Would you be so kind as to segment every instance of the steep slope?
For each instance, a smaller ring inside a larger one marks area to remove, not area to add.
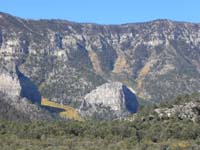
[[[200,25],[198,24],[175,22],[168,20],[156,20],[151,22],[119,25],[110,25],[82,24],[60,20],[26,20],[6,14],[0,12],[0,72],[15,72],[14,66],[18,67],[20,72],[26,76],[30,81],[34,83],[39,90],[41,95],[58,103],[70,105],[74,107],[79,108],[85,95],[100,85],[109,81],[119,81],[129,86],[135,90],[140,98],[147,100],[157,101],[161,101],[182,93],[190,93],[200,91]],[[1,89],[4,86],[0,85]]]
[[[51,114],[47,111],[43,109],[42,109],[38,106],[31,103],[31,102],[24,98],[16,97],[11,97],[7,95],[4,93],[0,92],[0,119],[8,120],[13,121],[29,121],[48,120],[52,120],[53,118]]]

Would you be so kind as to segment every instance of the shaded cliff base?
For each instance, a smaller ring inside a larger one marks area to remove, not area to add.
[[[17,97],[11,97],[4,93],[0,92],[0,118],[7,120],[16,121],[28,121],[45,120],[49,120],[53,119],[52,114],[51,114],[47,111],[36,105],[31,103],[30,101],[25,98]]]

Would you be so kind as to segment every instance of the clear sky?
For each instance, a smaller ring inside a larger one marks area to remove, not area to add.
[[[179,21],[183,21],[196,22],[200,23],[200,0],[0,0],[0,11],[3,12],[9,13],[13,15],[25,18],[38,19],[62,19],[79,22],[91,22],[103,24],[118,24],[136,22],[143,22],[158,19],[169,19]]]

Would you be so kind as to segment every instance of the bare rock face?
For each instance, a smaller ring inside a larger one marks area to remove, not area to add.
[[[12,78],[11,76],[5,74],[1,74],[0,77],[0,91],[1,91],[8,94],[13,96],[20,95],[20,92],[21,88],[19,82],[20,81],[16,78]]]
[[[137,99],[134,93],[130,89],[119,82],[114,82],[110,83],[106,83],[98,87],[94,90],[89,93],[85,96],[85,99],[80,108],[80,112],[85,116],[92,116],[96,118],[97,119],[101,119],[101,115],[105,114],[104,118],[104,120],[107,115],[108,119],[109,117],[118,118],[122,116],[125,116],[131,113],[136,113],[138,108],[138,104]],[[115,116],[109,116],[108,112],[113,112],[111,113]],[[100,115],[100,118],[98,118],[98,115]]]
[[[8,94],[13,97],[15,96],[19,96],[20,95],[21,87],[17,76],[15,75],[14,75],[4,72],[5,73],[1,73],[0,76],[0,91],[2,91],[4,93]]]

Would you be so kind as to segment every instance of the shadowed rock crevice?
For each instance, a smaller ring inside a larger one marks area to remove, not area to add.
[[[138,103],[136,95],[130,91],[127,87],[123,85],[123,91],[125,99],[125,105],[127,110],[132,113],[136,113],[138,109],[139,105],[139,103]]]
[[[59,49],[63,49],[62,38],[60,34],[58,33],[56,33],[55,36],[55,41],[56,45]]]
[[[3,39],[1,31],[0,32],[0,48],[1,48],[3,41]]]
[[[42,104],[41,103],[41,95],[39,91],[38,90],[37,86],[27,77],[22,73],[20,71],[18,67],[16,65],[16,72],[18,76],[20,83],[21,89],[20,96],[23,97],[24,97],[32,101],[32,103]]]

